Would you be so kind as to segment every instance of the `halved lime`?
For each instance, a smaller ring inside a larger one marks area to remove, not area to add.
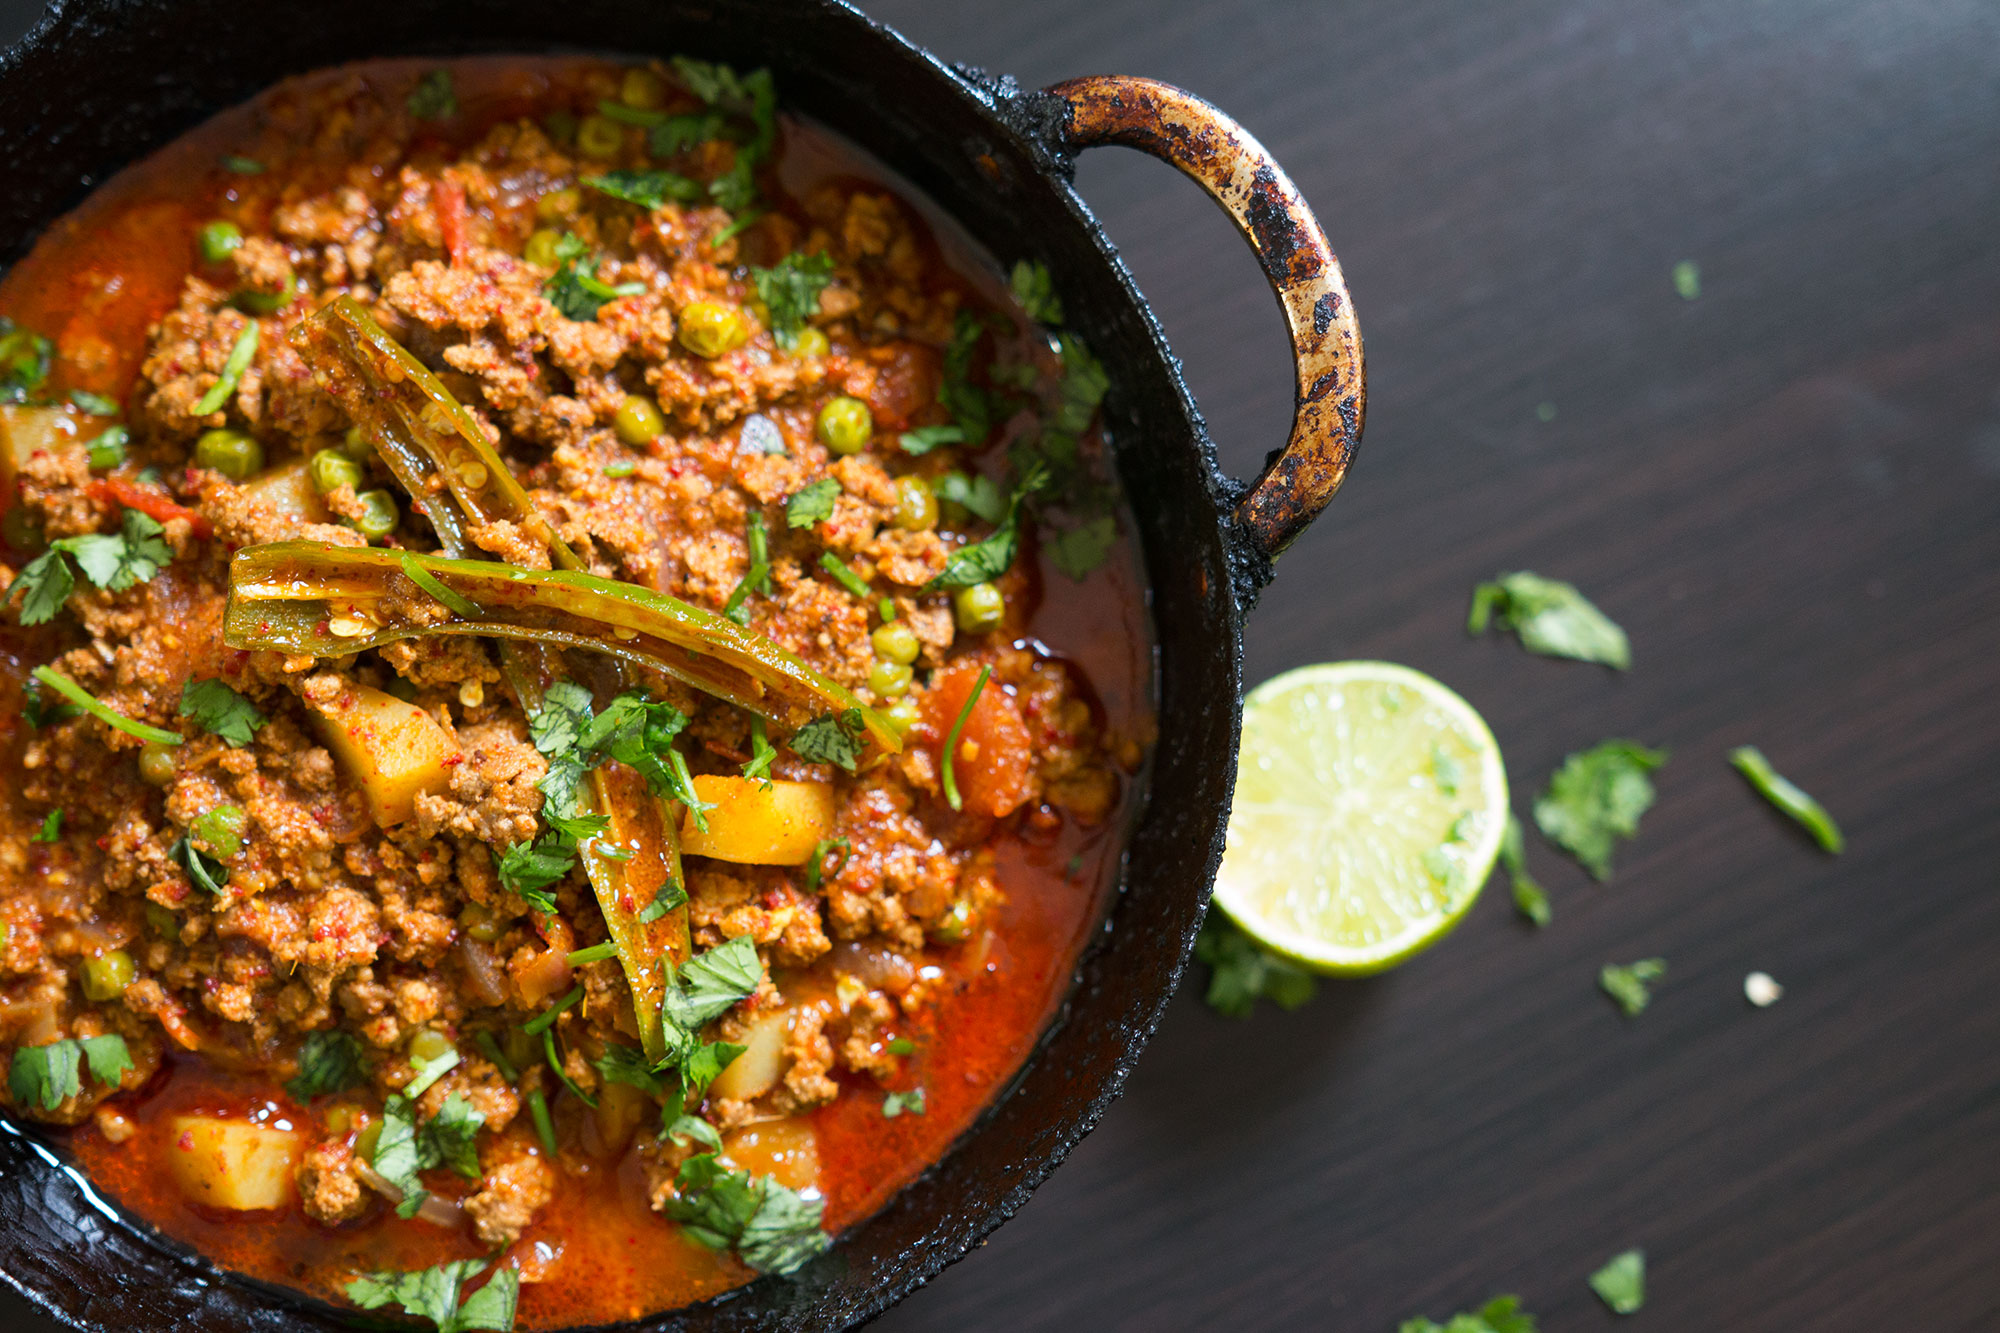
[[[1500,751],[1484,721],[1460,696],[1425,674],[1386,662],[1354,661],[1303,667],[1266,681],[1246,697],[1238,780],[1214,901],[1244,930],[1268,948],[1326,975],[1362,975],[1390,968],[1425,949],[1451,930],[1472,906],[1494,863],[1508,817],[1508,791]]]

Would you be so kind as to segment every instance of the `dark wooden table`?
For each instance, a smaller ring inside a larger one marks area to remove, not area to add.
[[[1366,445],[1345,493],[1288,556],[1248,631],[1252,679],[1309,661],[1370,656],[1414,664],[1464,692],[1495,727],[1523,810],[1565,753],[1617,735],[1672,748],[1657,806],[1602,888],[1537,840],[1529,850],[1557,917],[1534,933],[1492,892],[1452,939],[1397,973],[1239,1024],[1209,1014],[1191,983],[1105,1124],[991,1244],[880,1322],[882,1330],[1350,1329],[1376,1333],[1512,1291],[1555,1333],[1611,1327],[1584,1277],[1626,1246],[1649,1252],[1651,1299],[1629,1328],[1685,1331],[2000,1329],[2000,702],[2000,10],[1976,0],[1835,0],[1806,4],[1243,0],[878,0],[873,11],[945,56],[1040,83],[1091,71],[1154,75],[1199,91],[1239,117],[1295,174],[1342,256],[1367,338],[1372,398]],[[1290,375],[1278,317],[1246,250],[1196,189],[1154,162],[1107,151],[1087,156],[1078,178],[1156,305],[1234,471],[1248,474],[1289,423]],[[1463,636],[1466,597],[1476,579],[1521,566],[1577,581],[1632,634],[1636,666],[1619,675]],[[1748,793],[1723,756],[1753,742],[1839,815],[1851,850],[1828,859]],[[1649,1012],[1627,1022],[1595,990],[1599,965],[1651,955],[1672,969]],[[1788,988],[1771,1010],[1750,1008],[1740,985],[1757,968]],[[1683,300],[1670,275],[1683,259],[1700,265],[1701,296]]]

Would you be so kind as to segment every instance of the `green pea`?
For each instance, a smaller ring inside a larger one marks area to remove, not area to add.
[[[194,460],[197,467],[213,470],[236,482],[245,481],[263,469],[265,454],[260,443],[252,436],[242,431],[228,428],[216,428],[204,432],[196,441]]]
[[[198,235],[198,248],[204,260],[212,264],[222,263],[243,244],[242,234],[236,225],[226,220],[215,220],[203,226]]]
[[[359,518],[349,520],[349,525],[372,541],[381,540],[394,531],[400,521],[400,512],[394,498],[386,489],[372,489],[358,493],[356,498],[365,510]]]
[[[358,462],[364,462],[375,453],[375,443],[371,436],[357,425],[348,428],[343,437],[340,448],[347,456]]]
[[[134,980],[136,968],[131,956],[125,950],[111,950],[86,960],[83,965],[83,989],[87,998],[93,1001],[107,1001],[119,997]]]
[[[275,293],[252,289],[239,290],[232,298],[232,303],[245,312],[258,315],[273,315],[289,307],[302,288],[302,284],[294,275],[288,277],[281,290]]]
[[[906,734],[922,719],[916,702],[904,696],[875,711],[900,735]]]
[[[572,217],[579,211],[581,204],[581,192],[574,187],[566,187],[546,192],[536,200],[537,217],[545,221],[556,221]]]
[[[921,651],[921,644],[916,633],[907,622],[899,620],[879,626],[870,637],[876,656],[893,663],[908,665],[915,662]]]
[[[982,633],[997,628],[1004,617],[1006,607],[1004,596],[993,583],[981,583],[959,590],[954,597],[955,618],[959,629],[968,633]]]
[[[612,159],[618,154],[624,143],[624,130],[614,121],[601,115],[592,114],[583,118],[576,129],[576,144],[579,151],[588,157],[599,159]]]
[[[690,305],[681,312],[677,338],[687,350],[705,358],[715,358],[743,345],[750,336],[749,322],[740,307],[722,302],[700,301]]]
[[[561,238],[559,233],[551,229],[540,229],[531,234],[524,248],[523,257],[526,262],[536,267],[553,268],[559,263],[557,249]]]
[[[248,816],[244,810],[232,804],[219,804],[195,819],[189,826],[190,839],[198,848],[223,859],[233,858],[242,848],[244,834],[248,823]]]
[[[141,779],[151,785],[164,786],[174,780],[178,767],[175,751],[178,747],[149,742],[140,751],[138,765]]]
[[[406,1050],[412,1061],[431,1062],[451,1052],[456,1048],[450,1039],[434,1028],[424,1027],[416,1030],[409,1039]]]
[[[651,69],[640,67],[626,69],[623,75],[620,88],[620,101],[626,106],[641,110],[657,110],[665,104],[666,87],[660,76]]]
[[[913,673],[909,665],[878,659],[871,666],[867,681],[869,687],[880,698],[897,698],[907,693],[911,684]]]
[[[843,396],[830,400],[820,411],[817,422],[817,433],[828,449],[837,454],[850,455],[860,452],[872,438],[872,414],[866,404],[855,398]]]
[[[896,528],[907,531],[919,531],[935,527],[938,517],[938,502],[930,485],[924,478],[912,475],[897,479],[897,503],[890,517],[890,523]]]
[[[470,902],[459,913],[458,921],[472,939],[485,944],[497,942],[504,930],[504,924],[491,909],[477,902]]]
[[[148,901],[145,908],[145,914],[149,927],[158,935],[166,939],[177,938],[179,931],[179,921],[171,910],[159,903]]]
[[[970,938],[976,923],[976,915],[971,905],[964,897],[955,899],[951,904],[929,927],[929,933],[933,939],[943,943],[961,943]]]
[[[322,494],[331,493],[344,485],[358,490],[366,477],[361,464],[339,449],[320,449],[309,460],[309,474],[317,491]]]
[[[826,334],[816,327],[807,327],[798,333],[793,350],[794,354],[800,357],[824,357],[830,353],[830,344]]]
[[[612,425],[615,435],[628,446],[641,446],[658,437],[665,429],[665,422],[662,414],[654,402],[642,395],[633,394],[627,396],[615,413]]]

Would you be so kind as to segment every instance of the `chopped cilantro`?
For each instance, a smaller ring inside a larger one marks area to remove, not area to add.
[[[698,1143],[712,1153],[720,1152],[722,1148],[721,1138],[712,1125],[702,1118],[686,1114],[674,1114],[661,1133],[664,1138],[685,1145]],[[678,1110],[678,1102],[673,1102],[665,1110]]]
[[[1515,630],[1523,646],[1533,653],[1599,663],[1625,670],[1630,664],[1629,644],[1624,631],[1570,584],[1518,570],[1476,587],[1467,622],[1468,634],[1481,635],[1495,617],[1501,628]]]
[[[539,1035],[553,1026],[562,1013],[582,999],[584,994],[583,987],[579,984],[553,1002],[540,1014],[523,1025],[521,1030],[529,1036]]]
[[[1831,816],[1817,800],[1778,773],[1758,748],[1744,745],[1731,750],[1729,756],[1731,763],[1768,802],[1802,826],[1823,850],[1838,855],[1844,848],[1844,837]]]
[[[668,1095],[663,1080],[654,1072],[643,1053],[635,1048],[619,1044],[607,1044],[602,1052],[592,1063],[607,1083],[620,1083],[640,1089],[656,1099]]]
[[[1567,850],[1600,881],[1610,878],[1614,838],[1634,836],[1640,816],[1653,804],[1655,791],[1648,774],[1666,762],[1667,753],[1624,740],[1609,740],[1589,750],[1570,754],[1535,805],[1535,819],[1543,834]]]
[[[1520,1311],[1518,1298],[1510,1295],[1495,1297],[1476,1312],[1461,1312],[1442,1325],[1427,1318],[1419,1317],[1404,1321],[1399,1326],[1398,1333],[1539,1333],[1535,1316]]]
[[[87,1066],[94,1080],[113,1088],[133,1066],[125,1040],[114,1033],[93,1037],[63,1039],[39,1046],[19,1048],[14,1052],[8,1078],[8,1090],[15,1103],[24,1107],[38,1105],[45,1111],[54,1111],[65,1100],[81,1093],[81,1069]]]
[[[1063,321],[1063,309],[1059,298],[1054,291],[1052,278],[1045,264],[1024,259],[1016,262],[1010,276],[1010,289],[1014,298],[1030,318],[1044,325],[1060,325]]]
[[[1205,994],[1206,1003],[1219,1014],[1234,1018],[1249,1018],[1257,999],[1266,998],[1285,1010],[1298,1009],[1317,993],[1317,979],[1300,967],[1267,951],[1215,909],[1210,909],[1196,941],[1196,958],[1212,970]]]
[[[953,338],[944,352],[938,400],[947,410],[967,442],[976,445],[984,443],[992,425],[992,406],[988,393],[972,380],[972,363],[979,344],[986,333],[985,322],[969,311],[961,309],[956,315]]]
[[[814,481],[790,497],[786,506],[787,528],[806,528],[830,518],[841,490],[840,483],[829,477]]]
[[[1599,983],[1603,991],[1631,1018],[1646,1010],[1651,998],[1650,986],[1663,978],[1667,969],[1665,959],[1655,957],[1640,960],[1628,965],[1605,964],[1600,972]]]
[[[546,1154],[551,1158],[556,1157],[559,1149],[545,1095],[540,1088],[531,1088],[527,1096],[527,1102],[537,1134]]]
[[[445,1074],[458,1066],[462,1061],[462,1056],[454,1047],[433,1057],[411,1059],[410,1063],[415,1075],[403,1090],[404,1094],[413,1100],[427,1091]]]
[[[720,137],[723,133],[725,118],[721,112],[712,111],[690,114],[662,114],[648,124],[648,151],[655,157],[669,157],[694,145]]]
[[[1672,274],[1674,285],[1678,295],[1684,300],[1691,301],[1698,299],[1701,293],[1701,276],[1698,264],[1690,260],[1684,260],[1675,264]]]
[[[31,674],[37,680],[55,690],[75,705],[113,728],[146,742],[171,746],[183,744],[183,738],[179,734],[133,720],[115,711],[63,675],[45,665],[36,667]]]
[[[1019,510],[1024,499],[1045,484],[1046,473],[1036,467],[1023,477],[1010,498],[1005,515],[991,535],[958,549],[950,555],[943,570],[925,585],[924,592],[967,587],[996,579],[1012,565],[1019,547]]]
[[[106,396],[80,389],[72,389],[69,394],[69,401],[82,411],[94,416],[115,417],[120,415],[121,409],[116,401]]]
[[[761,512],[753,510],[746,519],[746,544],[748,552],[748,563],[744,574],[725,602],[722,613],[737,624],[748,627],[750,614],[746,605],[749,594],[754,591],[769,595],[771,591],[768,534],[764,518]]]
[[[913,1054],[916,1048],[914,1042],[907,1038],[898,1037],[890,1040],[886,1045],[886,1049],[892,1054],[900,1056],[907,1056]]]
[[[298,1055],[298,1074],[285,1084],[287,1092],[297,1101],[304,1102],[315,1096],[340,1092],[364,1084],[368,1077],[366,1056],[361,1043],[349,1033],[335,1029],[310,1033],[303,1042]]]
[[[64,815],[61,808],[49,810],[38,832],[31,835],[30,841],[38,843],[51,844],[59,840]]]
[[[755,992],[763,976],[763,965],[749,936],[739,936],[694,958],[678,970],[665,958],[661,963],[665,978],[660,1019],[666,1054],[654,1067],[657,1072],[676,1072],[681,1082],[680,1096],[683,1106],[697,1106],[713,1079],[745,1049],[729,1042],[702,1043],[699,1034],[704,1025]]]
[[[500,1333],[513,1329],[519,1288],[519,1271],[502,1266],[482,1287],[468,1295],[463,1294],[463,1285],[488,1270],[487,1260],[470,1259],[445,1262],[431,1268],[408,1273],[366,1272],[344,1286],[347,1297],[363,1309],[375,1309],[394,1303],[411,1316],[430,1320],[440,1333],[467,1333],[471,1330],[491,1330]]]
[[[127,447],[130,437],[128,428],[122,424],[112,424],[86,444],[87,464],[92,471],[105,471],[123,464],[127,458]]]
[[[700,199],[704,192],[700,183],[679,174],[663,170],[618,170],[581,178],[580,183],[607,195],[652,210],[660,208],[668,200],[689,204]]]
[[[831,551],[824,551],[819,560],[820,567],[832,576],[850,594],[865,601],[870,600],[873,594],[868,582],[860,577],[853,569]]]
[[[241,155],[226,155],[220,161],[224,169],[234,174],[245,175],[261,175],[267,168],[256,159]]]
[[[219,859],[209,855],[196,847],[188,834],[184,834],[169,847],[168,857],[182,868],[192,884],[220,897],[231,875],[228,867]]]
[[[769,69],[760,68],[742,76],[727,65],[676,57],[673,64],[687,88],[711,107],[749,121],[749,138],[738,143],[734,166],[709,184],[709,195],[716,204],[734,213],[752,206],[756,196],[754,174],[757,165],[769,155],[776,137],[776,93]],[[701,125],[675,129],[673,143],[683,134],[701,131]],[[665,123],[651,133],[662,136],[668,127]]]
[[[910,456],[922,456],[941,446],[964,443],[965,439],[964,431],[956,425],[935,425],[904,432],[898,438],[899,447]]]
[[[82,714],[83,710],[72,703],[49,704],[43,698],[40,680],[32,675],[23,682],[23,716],[31,728],[38,730]]]
[[[921,1115],[926,1114],[926,1092],[922,1086],[905,1092],[891,1092],[884,1099],[881,1110],[884,1118],[896,1118],[904,1114]]]
[[[250,743],[256,731],[267,725],[268,719],[242,695],[221,680],[212,678],[198,681],[190,680],[184,685],[178,716],[191,719],[195,725],[220,737],[233,747],[240,748]]]
[[[602,467],[602,475],[608,478],[620,479],[632,476],[636,473],[638,465],[636,460],[628,459],[621,459]]]
[[[1615,1314],[1622,1315],[1635,1313],[1643,1306],[1645,1298],[1645,1255],[1643,1250],[1635,1248],[1618,1254],[1588,1278],[1589,1286]]]
[[[684,888],[677,880],[669,879],[661,887],[651,902],[639,912],[637,919],[643,924],[650,924],[663,918],[670,912],[687,903],[687,895]]]
[[[807,893],[816,893],[820,888],[826,876],[839,874],[853,854],[852,841],[844,835],[834,838],[818,840],[807,860],[805,885]],[[837,850],[841,853],[840,859],[829,871],[825,866],[825,857]]]
[[[411,553],[403,552],[399,562],[402,573],[426,594],[459,617],[473,620],[480,615],[480,607],[469,598],[449,587],[419,563]]]
[[[613,286],[602,281],[595,274],[601,260],[589,255],[587,245],[573,234],[566,232],[556,245],[557,269],[543,285],[543,294],[561,314],[574,321],[593,321],[604,304],[619,297],[638,294],[646,290],[644,282],[633,282]]]
[[[480,1179],[475,1138],[485,1119],[462,1093],[453,1092],[430,1122],[420,1123],[413,1095],[394,1093],[385,1100],[380,1134],[374,1147],[371,1166],[404,1195],[396,1210],[400,1217],[414,1217],[427,1195],[417,1176],[423,1171],[446,1165],[473,1180]]]
[[[1076,527],[1056,533],[1045,545],[1052,562],[1063,574],[1078,582],[1105,562],[1117,538],[1117,521],[1112,515],[1106,514],[1085,521]]]
[[[742,765],[741,775],[746,778],[754,778],[762,781],[766,790],[770,787],[770,768],[776,756],[776,749],[769,743],[765,720],[760,714],[751,714],[751,735],[752,757]]]
[[[799,335],[812,315],[818,311],[820,294],[831,280],[834,267],[832,257],[824,252],[808,255],[793,252],[771,268],[751,267],[750,274],[757,293],[769,311],[769,323],[778,346],[788,350],[796,347]]]
[[[259,323],[253,319],[247,321],[235,340],[220,376],[193,406],[192,415],[205,416],[221,410],[238,387],[242,375],[249,367],[257,351],[259,340]]]
[[[771,1176],[753,1177],[748,1171],[725,1168],[713,1154],[701,1154],[684,1161],[677,1176],[677,1194],[664,1205],[665,1215],[681,1224],[689,1237],[713,1249],[734,1248],[745,1263],[762,1273],[789,1274],[828,1248],[831,1241],[821,1229],[824,1201],[805,1196],[782,1185]]]
[[[1527,873],[1525,862],[1525,849],[1522,826],[1510,810],[1499,853],[1500,862],[1510,876],[1512,900],[1518,912],[1537,927],[1546,926],[1553,917],[1547,894]]]
[[[838,714],[829,713],[813,719],[797,730],[787,743],[793,752],[809,762],[832,764],[852,774],[864,749],[865,723],[860,709],[854,708]]]
[[[1007,514],[1007,497],[991,478],[981,475],[968,476],[959,472],[949,472],[938,478],[934,485],[934,491],[940,501],[957,504],[988,523],[998,524]]]
[[[514,844],[497,858],[496,871],[502,886],[523,899],[535,910],[547,914],[556,911],[554,896],[548,888],[566,877],[576,863],[575,846],[563,834],[543,834],[532,842]]]
[[[158,521],[135,509],[125,509],[117,534],[89,534],[59,539],[22,569],[0,597],[0,605],[21,593],[20,624],[27,625],[46,623],[61,609],[76,584],[71,562],[96,586],[112,592],[125,591],[140,582],[149,581],[174,558]]]
[[[53,345],[49,339],[17,325],[10,319],[0,316],[0,403],[21,403],[33,400],[44,385],[52,363]]]
[[[448,69],[440,68],[429,71],[423,76],[406,99],[406,108],[412,116],[420,120],[444,120],[458,113],[459,107],[451,73]]]
[[[608,940],[569,952],[564,960],[573,968],[589,963],[609,960],[617,957],[617,946],[615,942]]]

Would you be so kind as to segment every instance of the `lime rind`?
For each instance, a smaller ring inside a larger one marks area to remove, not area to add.
[[[1500,750],[1481,717],[1458,695],[1423,673],[1391,663],[1360,661],[1302,667],[1263,683],[1246,698],[1237,792],[1214,899],[1233,920],[1266,947],[1322,974],[1361,975],[1392,968],[1450,932],[1475,901],[1495,861],[1505,829],[1509,798]]]

